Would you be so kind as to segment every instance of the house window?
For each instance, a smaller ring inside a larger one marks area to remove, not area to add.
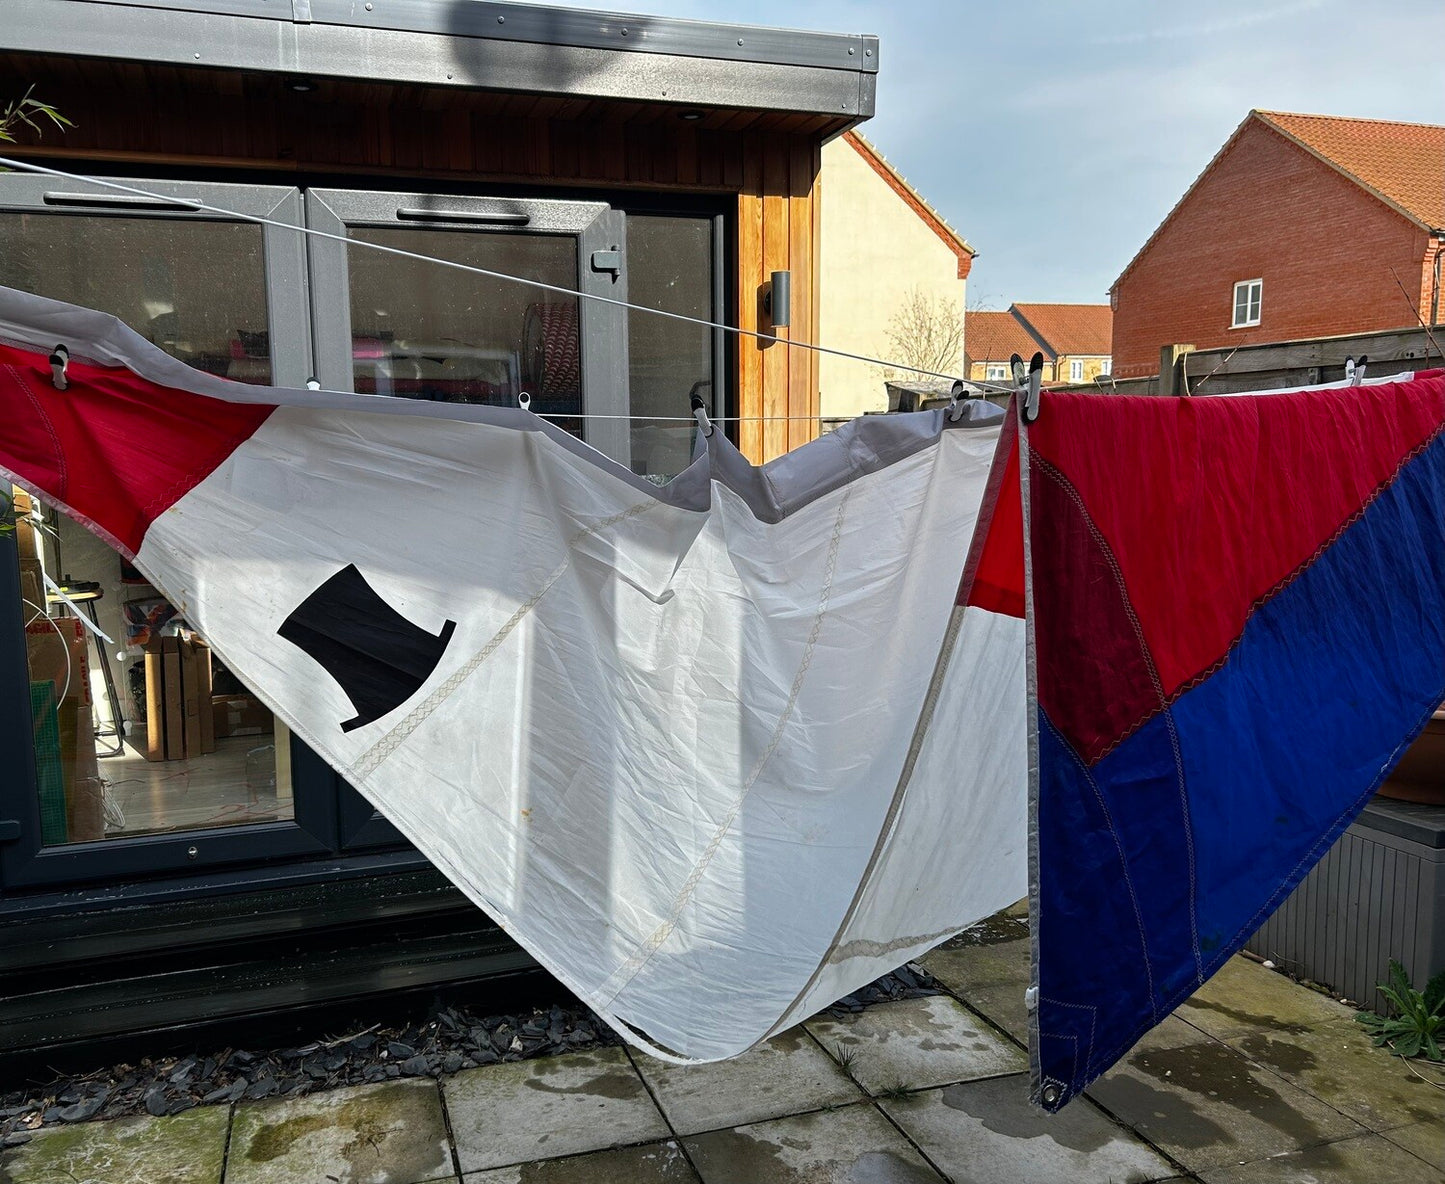
[[[1082,382],[1084,378],[1084,364],[1082,360],[1070,360],[1070,381],[1074,383]]]
[[[630,422],[630,460],[634,473],[660,477],[678,474],[691,461],[695,425],[675,421],[686,414],[690,396],[697,392],[716,413],[720,404],[715,400],[714,332],[703,326],[632,310],[628,314],[629,336],[629,411],[637,417]],[[714,319],[714,225],[711,217],[629,213],[627,217],[627,248],[630,271],[628,296],[635,304],[701,319]]]
[[[1111,357],[1106,357],[1101,360],[1099,372],[1099,376],[1107,377],[1111,375],[1112,371],[1112,361]]]
[[[1232,327],[1245,327],[1259,325],[1261,318],[1262,290],[1262,279],[1253,279],[1236,283],[1233,290],[1234,294]]]
[[[1000,363],[990,363],[985,365],[985,381],[998,382],[1006,381],[1008,377],[1008,369],[1007,365]]]

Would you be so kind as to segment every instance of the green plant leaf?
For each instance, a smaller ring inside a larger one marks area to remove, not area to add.
[[[1440,1015],[1445,1014],[1445,969],[1430,979],[1423,990],[1423,999],[1425,1007],[1433,1015]]]

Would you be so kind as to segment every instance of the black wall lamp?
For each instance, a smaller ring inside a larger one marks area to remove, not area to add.
[[[774,329],[790,326],[790,288],[791,272],[784,270],[771,272],[771,281],[765,287],[763,298],[763,307],[769,318]]]

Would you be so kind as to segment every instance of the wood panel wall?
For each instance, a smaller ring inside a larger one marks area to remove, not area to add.
[[[155,167],[156,175],[203,168],[246,169],[259,181],[283,183],[296,176],[365,175],[424,189],[427,180],[723,195],[736,200],[734,279],[739,328],[768,332],[760,296],[774,270],[792,272],[791,326],[769,342],[738,336],[735,346],[740,447],[754,462],[772,458],[817,435],[817,354],[789,347],[788,340],[817,341],[818,183],[822,140],[838,121],[754,111],[707,111],[696,121],[682,121],[675,109],[657,105],[324,81],[312,93],[296,94],[275,77],[146,65],[0,55],[0,96],[29,87],[72,119],[74,128],[24,146],[24,155],[57,165],[69,159],[81,171],[102,172],[105,162]]]

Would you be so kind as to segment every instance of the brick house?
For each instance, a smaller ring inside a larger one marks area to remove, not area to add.
[[[1108,306],[1083,304],[1015,303],[1006,312],[969,312],[966,317],[965,344],[969,378],[978,381],[1003,381],[1008,378],[1009,360],[1014,352],[1027,360],[1036,351],[1044,355],[1044,382],[1051,384],[1087,383],[1112,371],[1112,315]]]
[[[1416,309],[1433,324],[1440,320],[1440,262],[1445,248],[1445,127],[1253,110],[1248,115],[1110,288],[1115,317],[1114,374],[1122,378],[1156,374],[1162,346],[1188,343],[1200,349],[1296,340],[1416,325]]]

